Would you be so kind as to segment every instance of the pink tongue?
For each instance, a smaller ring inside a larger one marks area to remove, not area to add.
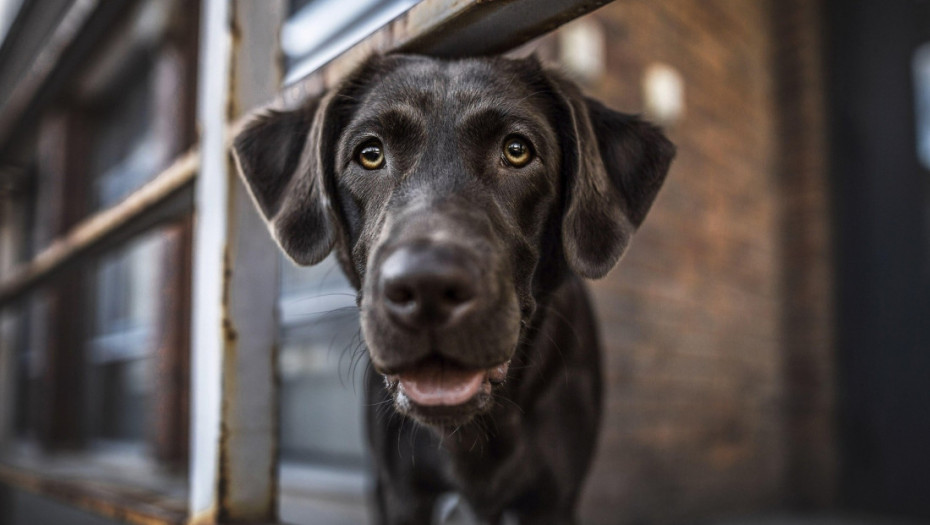
[[[473,397],[479,390],[485,378],[486,370],[460,370],[438,364],[429,364],[399,375],[400,384],[408,397],[415,403],[426,406],[450,405],[458,405],[464,403]]]

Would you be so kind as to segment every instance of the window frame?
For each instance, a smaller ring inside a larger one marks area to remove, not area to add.
[[[164,147],[164,162],[172,162],[195,135],[194,120],[176,118],[196,107],[195,91],[182,89],[196,78],[197,20],[176,16],[182,1],[166,8],[176,15],[148,35],[139,36],[133,27],[146,3],[140,1],[100,4],[91,10],[87,2],[76,2],[64,15],[48,43],[39,52],[38,65],[0,109],[3,124],[20,120],[19,132],[11,139],[8,126],[0,125],[8,140],[0,142],[4,160],[32,136],[42,138],[31,152],[45,169],[51,190],[37,196],[36,174],[12,186],[32,189],[1,196],[0,209],[16,202],[41,201],[45,216],[33,220],[40,234],[29,245],[17,246],[30,222],[4,216],[0,222],[1,235],[14,238],[0,248],[11,260],[0,269],[0,287],[5,292],[0,305],[7,335],[13,309],[31,309],[36,301],[47,306],[43,322],[50,322],[48,344],[40,344],[45,363],[35,380],[54,385],[65,379],[65,387],[47,390],[49,400],[27,408],[39,431],[24,436],[15,428],[16,396],[0,396],[0,488],[24,489],[48,497],[102,508],[101,515],[162,516],[164,522],[179,523],[186,514],[186,482],[184,471],[187,459],[188,425],[190,251],[192,224],[192,188],[176,187],[150,211],[152,184],[146,185],[108,207],[95,212],[82,189],[88,186],[87,170],[92,156],[83,139],[94,132],[88,102],[100,97],[86,82],[97,65],[131,60],[138,46],[150,46],[151,61],[143,102],[161,112],[148,122]],[[160,272],[155,286],[166,288],[154,311],[156,328],[149,354],[156,363],[155,383],[166,393],[152,400],[153,430],[127,448],[126,442],[92,438],[86,426],[82,390],[86,378],[84,357],[92,352],[86,307],[91,284],[86,278],[93,263],[154,230],[162,239],[164,257],[178,261]],[[9,384],[15,385],[20,352],[4,342],[0,348],[0,371],[12,370]],[[158,510],[138,510],[144,498],[126,505],[124,491],[164,495]],[[112,93],[128,79],[117,76],[95,83]],[[16,96],[29,84],[37,86],[32,98],[20,104]],[[0,176],[8,183],[6,166],[0,163]],[[148,479],[139,473],[148,471],[163,473]],[[39,114],[36,126],[24,122]],[[150,174],[165,175],[163,165]],[[44,69],[54,58],[62,63]]]
[[[450,57],[501,53],[609,3],[605,0],[526,0],[496,1],[424,0],[298,81],[281,88],[283,73],[278,65],[278,34],[286,12],[286,1],[202,0],[196,68],[199,72],[197,113],[201,129],[200,138],[158,175],[113,206],[77,220],[56,234],[49,244],[25,262],[0,271],[0,308],[11,305],[37,288],[59,280],[72,268],[93,253],[101,253],[164,221],[197,214],[196,224],[187,223],[187,234],[193,236],[185,295],[176,299],[186,310],[191,337],[189,372],[192,389],[179,394],[190,409],[190,440],[186,512],[178,512],[176,497],[151,504],[125,494],[89,494],[79,481],[57,481],[53,470],[37,465],[17,467],[0,455],[0,484],[61,499],[102,515],[149,523],[221,523],[243,520],[270,523],[278,522],[278,467],[276,425],[277,254],[256,256],[256,247],[269,248],[272,241],[233,170],[228,151],[229,141],[257,109],[292,107],[334,85],[372,52],[414,52]],[[66,76],[68,62],[100,31],[115,19],[113,2],[75,1],[39,51],[38,65],[16,85],[8,103],[0,107],[0,156],[8,154],[20,129],[49,102],[48,87]],[[8,429],[0,427],[0,443]]]

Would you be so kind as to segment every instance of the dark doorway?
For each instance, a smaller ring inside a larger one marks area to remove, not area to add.
[[[930,1],[828,0],[828,27],[829,103],[832,114],[832,181],[835,192],[836,264],[838,299],[838,368],[842,457],[840,483],[845,508],[930,518],[930,252],[930,169],[919,162],[916,99],[928,86],[915,81],[914,57],[921,45],[930,42]]]

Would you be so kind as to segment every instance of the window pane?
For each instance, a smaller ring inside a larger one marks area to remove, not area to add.
[[[154,132],[153,119],[153,97],[151,64],[146,63],[119,85],[119,89],[105,103],[95,104],[92,108],[95,133],[91,150],[90,169],[94,190],[92,207],[99,208],[113,205],[156,175],[166,156],[165,149]]]
[[[284,458],[328,463],[361,464],[363,456],[362,412],[364,393],[363,371],[367,363],[360,340],[358,315],[354,293],[332,256],[319,265],[307,268],[299,268],[283,258],[280,308],[282,321],[279,360],[281,379],[281,451]]]
[[[358,314],[354,312],[332,314],[328,319],[284,330],[281,347],[280,362],[282,382],[281,397],[281,447],[283,455],[292,459],[304,459],[329,463],[333,462],[360,463],[363,455],[361,413],[364,383],[362,374],[366,361],[358,362],[353,352],[357,345]]]
[[[40,388],[44,364],[47,334],[46,324],[48,309],[48,300],[45,290],[39,290],[26,298],[10,312],[10,330],[4,334],[14,349],[15,361],[15,388],[14,431],[17,437],[30,438],[35,436],[38,424],[37,401],[38,388]]]
[[[27,334],[29,317],[27,308],[19,307],[9,313],[9,330],[4,332],[4,336],[7,340],[3,342],[13,348],[14,362],[14,373],[15,389],[13,393],[15,401],[13,430],[16,437],[25,437],[30,434],[33,426],[30,421],[30,403],[33,396],[30,394],[31,386],[31,356],[29,351]]]
[[[287,73],[285,83],[290,83],[310,73],[408,9],[422,0],[292,0],[290,5],[291,15],[282,28],[281,41],[286,60]]]
[[[91,439],[142,441],[150,432],[152,408],[151,403],[154,368],[153,352],[157,343],[158,314],[162,303],[160,289],[162,266],[164,259],[164,244],[158,231],[143,237],[101,258],[91,270],[90,296],[94,306],[87,348],[87,419]]]

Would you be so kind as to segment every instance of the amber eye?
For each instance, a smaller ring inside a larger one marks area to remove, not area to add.
[[[357,161],[362,167],[368,170],[373,170],[381,168],[384,164],[384,155],[381,143],[378,141],[371,141],[362,146],[357,153]]]
[[[511,136],[504,141],[503,148],[503,155],[505,160],[511,165],[515,167],[522,167],[529,163],[532,158],[532,153],[528,144],[523,138],[515,136]]]

